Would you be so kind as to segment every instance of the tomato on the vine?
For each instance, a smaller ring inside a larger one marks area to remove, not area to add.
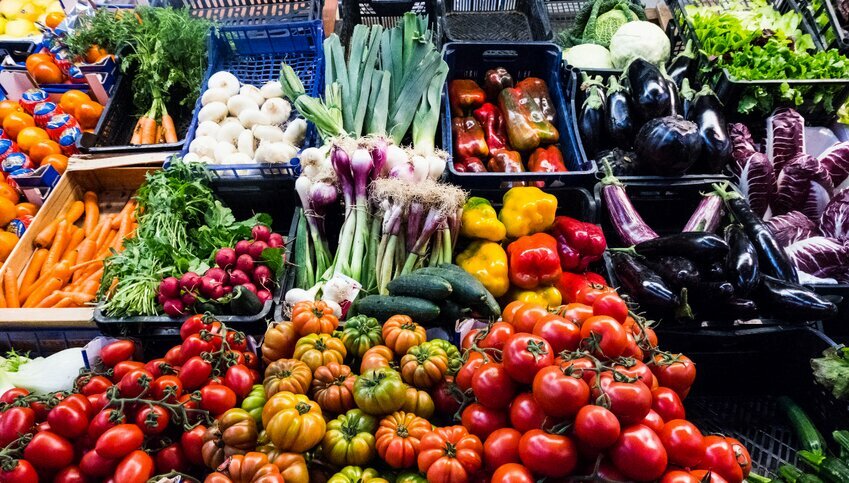
[[[85,483],[87,480],[86,476],[83,474],[79,466],[73,465],[65,468],[54,476],[53,483]]]
[[[126,374],[134,370],[140,369],[144,369],[144,363],[136,361],[121,361],[113,367],[113,372],[112,381],[117,384],[121,381]]]
[[[35,423],[36,416],[35,411],[28,407],[12,407],[0,414],[0,447],[5,447],[17,439],[22,435],[28,433]]]
[[[621,431],[620,422],[611,411],[601,406],[588,405],[581,408],[576,415],[574,422],[573,430],[576,437],[580,442],[595,449],[603,450],[613,445],[617,440]]]
[[[512,428],[502,428],[494,431],[487,437],[484,443],[484,459],[489,469],[493,470],[505,464],[512,463],[518,463],[521,461],[519,455],[519,444],[522,434],[519,430]]]
[[[704,436],[705,451],[701,463],[696,466],[700,469],[710,470],[716,473],[730,483],[741,483],[744,479],[743,467],[738,460],[734,447],[733,442],[724,436],[716,435]]]
[[[168,428],[170,417],[169,411],[164,407],[157,405],[149,405],[143,407],[136,413],[135,424],[147,435],[157,435],[162,433]]]
[[[171,395],[165,402],[174,402],[183,394],[183,384],[179,377],[174,375],[165,375],[159,377],[154,380],[150,387],[153,399],[160,400],[166,397],[166,395]]]
[[[524,465],[536,474],[548,477],[561,477],[569,474],[576,468],[578,456],[574,442],[567,436],[547,433],[539,428],[525,433],[519,441],[519,456]]]
[[[533,379],[532,390],[533,396],[545,414],[557,418],[572,418],[584,406],[589,403],[590,390],[585,381],[577,375],[568,375],[564,370],[557,366],[548,366],[539,371]]]
[[[67,439],[74,439],[85,433],[89,425],[89,419],[86,409],[77,404],[72,401],[64,400],[57,405],[48,413],[47,420],[53,432]],[[91,405],[86,398],[86,404]]]
[[[484,440],[495,430],[507,427],[509,424],[507,413],[504,409],[497,409],[488,407],[478,403],[472,403],[465,408],[461,415],[461,421],[463,426],[467,428],[468,432]]]
[[[614,413],[623,425],[629,425],[636,424],[643,420],[652,408],[652,393],[641,381],[629,382],[620,381],[612,372],[604,372],[600,374],[599,383],[592,386],[592,394],[595,399],[604,394],[610,401],[609,410]]]
[[[581,340],[580,329],[576,323],[561,316],[556,314],[550,314],[538,320],[534,326],[532,331],[533,335],[539,336],[549,342],[554,353],[558,354],[563,351],[575,351],[578,347]]]
[[[463,337],[460,348],[464,351],[470,348],[474,343],[478,335],[482,330],[478,328],[474,328],[467,332]]]
[[[125,339],[116,341],[102,348],[101,347],[100,358],[105,366],[111,368],[120,362],[131,360],[136,350],[135,343],[131,340]]]
[[[560,366],[566,374],[581,377],[587,384],[591,388],[595,384],[598,374],[594,360],[588,357],[580,357],[563,361],[559,356],[555,361],[555,365]]]
[[[659,433],[662,429],[665,423],[663,419],[657,412],[652,409],[648,413],[645,417],[640,423],[652,429],[655,433]]]
[[[168,350],[165,355],[164,358],[166,362],[173,366],[180,366],[184,363],[186,359],[182,353],[182,349],[181,345],[177,345]]]
[[[551,346],[545,339],[528,333],[517,333],[506,342],[502,354],[502,361],[507,372],[515,381],[525,384],[530,384],[533,380],[535,375],[543,368],[553,364],[554,358]]]
[[[636,378],[645,384],[649,389],[653,389],[657,387],[656,379],[648,365],[639,360],[633,359],[623,359],[612,366],[616,371],[629,377]]]
[[[501,351],[503,348],[507,340],[515,333],[515,328],[511,323],[503,322],[496,322],[485,328],[480,333],[485,335],[477,341],[477,346],[482,349],[490,349],[496,351]]]
[[[685,419],[685,409],[677,393],[672,389],[665,387],[658,387],[651,392],[652,398],[651,408],[665,421],[670,421],[676,419]]]
[[[239,363],[228,368],[223,379],[223,384],[231,389],[240,399],[246,397],[251,391],[254,381],[253,375],[248,367]]]
[[[653,359],[650,367],[657,379],[660,386],[667,387],[675,391],[682,400],[685,399],[696,377],[696,368],[691,359],[684,355],[656,354]]]
[[[9,404],[19,397],[27,396],[29,393],[28,389],[14,387],[4,392],[0,398],[0,403],[4,403]]]
[[[594,304],[595,300],[603,295],[612,293],[613,294],[617,294],[614,288],[602,284],[590,283],[579,289],[575,297],[575,302],[591,306]]]
[[[87,433],[89,437],[95,440],[107,430],[120,424],[124,424],[126,421],[126,417],[120,410],[113,408],[107,408],[100,411],[91,421],[87,429]]]
[[[452,391],[452,387],[456,390],[460,389],[455,385],[453,376],[446,376],[436,387],[432,393],[432,397],[434,406],[438,413],[446,416],[450,416],[456,413],[460,408],[460,402],[454,395]]]
[[[116,468],[113,477],[116,482],[127,483],[145,483],[153,476],[154,468],[154,464],[153,460],[148,454],[141,450],[136,450],[124,457],[120,462]]]
[[[211,328],[211,323],[213,319],[209,318],[202,314],[196,314],[186,319],[181,326],[180,331],[180,336],[183,341],[193,334],[197,334],[202,330],[207,330]]]
[[[188,359],[183,365],[178,375],[183,384],[185,390],[193,390],[198,388],[208,381],[212,372],[212,367],[210,363],[199,356],[195,356]]]
[[[180,445],[183,451],[183,454],[190,464],[195,465],[203,465],[203,456],[202,454],[203,438],[207,428],[201,424],[188,431],[183,433],[180,439]]]
[[[701,461],[704,456],[705,450],[705,446],[704,437],[697,427],[688,421],[681,419],[667,421],[658,436],[667,452],[669,463],[682,467],[696,467]]]
[[[83,454],[79,464],[82,473],[93,478],[98,477],[102,478],[111,475],[115,468],[119,462],[119,460],[115,459],[104,458],[94,450],[90,450]]]
[[[490,362],[480,366],[474,373],[471,380],[471,387],[478,400],[485,406],[498,409],[505,408],[510,404],[516,392],[516,388],[514,383],[507,371],[505,366],[500,363],[494,362]]]
[[[47,431],[40,431],[35,434],[29,443],[24,449],[24,458],[35,466],[36,468],[46,470],[59,470],[68,466],[72,463],[74,456],[74,449],[71,443],[66,439],[53,432]]]
[[[465,391],[471,388],[471,382],[474,374],[480,366],[490,361],[490,357],[479,351],[468,351],[466,354],[466,360],[460,368],[454,378],[454,381],[461,391]]]
[[[569,303],[563,307],[560,311],[561,316],[579,326],[587,319],[593,316],[592,306],[578,303]]]
[[[506,305],[502,311],[501,318],[502,321],[512,324],[515,317],[515,315],[518,310],[526,305],[526,303],[522,301],[517,300],[513,301]]]
[[[730,443],[736,459],[743,472],[743,477],[747,478],[752,469],[752,460],[750,454],[744,445],[738,440],[732,437],[726,437],[726,440]]]
[[[5,483],[39,483],[39,478],[35,468],[31,463],[26,460],[21,459],[13,462],[14,466],[7,470],[0,469],[0,482]]]
[[[184,340],[181,346],[181,353],[187,359],[195,356],[199,356],[205,352],[211,352],[215,350],[214,346],[212,342],[203,338],[200,334],[192,334]]]
[[[652,481],[658,479],[665,472],[668,462],[667,454],[658,436],[648,427],[641,425],[635,425],[623,429],[618,440],[611,448],[609,453],[614,464],[627,478],[640,481]]]
[[[174,374],[176,372],[171,365],[163,358],[158,358],[150,361],[145,364],[145,369],[153,375],[154,379],[164,375]]]
[[[120,424],[107,430],[102,434],[98,438],[95,445],[95,451],[104,458],[111,459],[119,459],[124,457],[133,451],[141,447],[144,440],[144,434],[140,428],[134,424]]]
[[[99,375],[95,375],[79,381],[83,383],[79,389],[80,393],[86,396],[95,394],[99,394],[105,391],[109,388],[113,386],[113,383],[106,377]]]
[[[581,330],[582,344],[589,350],[598,356],[610,359],[614,359],[622,355],[626,348],[628,342],[626,332],[622,325],[613,318],[606,316],[593,316],[582,323]]]
[[[547,417],[539,404],[531,393],[525,392],[517,395],[512,402],[509,409],[509,417],[511,426],[523,433],[532,429],[541,429],[546,425]]]
[[[236,405],[237,399],[236,393],[227,386],[220,384],[209,384],[200,389],[201,397],[200,406],[215,416],[219,416]]]
[[[596,296],[592,304],[593,314],[596,316],[608,316],[614,319],[620,323],[624,323],[628,316],[629,310],[627,305],[621,297],[616,292],[607,292]]]
[[[537,321],[550,313],[547,308],[541,305],[532,303],[525,303],[514,312],[511,322],[515,329],[515,333],[531,333]]]
[[[244,363],[248,368],[256,370],[260,369],[260,360],[256,353],[248,351],[244,351],[243,354],[245,362]]]
[[[230,330],[226,332],[225,340],[228,345],[230,350],[238,351],[243,352],[247,350],[247,338],[243,332]]]
[[[118,384],[119,393],[124,397],[131,398],[139,396],[154,379],[153,375],[148,371],[144,369],[134,369],[129,372],[122,378]]]
[[[189,463],[180,444],[173,443],[158,451],[155,457],[155,465],[157,474],[165,474],[173,471],[184,472],[189,469]]]

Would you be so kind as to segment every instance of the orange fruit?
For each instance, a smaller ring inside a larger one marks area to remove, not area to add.
[[[0,261],[5,261],[13,250],[19,239],[14,233],[10,232],[3,230],[5,231],[0,232]]]
[[[61,150],[60,145],[56,142],[48,139],[46,140],[40,140],[30,147],[28,155],[35,164],[40,166],[44,158],[52,154],[61,154]]]
[[[7,99],[0,101],[0,124],[10,112],[24,112],[21,106],[18,102]]]
[[[39,85],[44,84],[56,84],[61,83],[65,80],[63,74],[58,66],[51,62],[42,62],[35,65],[32,69],[28,69],[28,71]]]
[[[20,196],[17,190],[5,182],[0,184],[0,198],[4,198],[9,200],[13,203],[18,203]]]
[[[72,89],[62,94],[59,104],[65,113],[73,115],[78,105],[84,102],[90,102],[91,100],[89,96],[84,92],[76,89]]]
[[[83,129],[90,129],[95,127],[103,111],[103,106],[96,102],[92,101],[89,101],[78,104],[74,112],[74,116]]]
[[[52,154],[47,156],[42,160],[41,164],[42,166],[47,165],[53,166],[59,173],[59,174],[63,174],[67,168],[68,162],[68,158],[61,154]]]
[[[4,227],[12,220],[17,217],[17,213],[16,206],[11,200],[4,198],[0,198],[0,227]]]
[[[66,15],[62,12],[55,11],[47,14],[45,19],[45,23],[47,27],[54,29],[63,21]]]
[[[22,112],[10,112],[3,120],[2,126],[7,136],[11,139],[17,139],[19,133],[26,127],[34,127],[35,125],[33,117],[26,113]]]
[[[92,44],[87,51],[85,55],[87,63],[95,63],[106,57],[110,55],[108,51],[96,44]]]
[[[41,141],[45,141],[50,139],[48,133],[42,128],[30,126],[22,129],[18,134],[16,139],[19,147],[24,153],[29,153],[31,147]]]
[[[16,211],[16,219],[24,216],[35,216],[38,210],[38,207],[32,203],[26,202],[22,202],[15,205]]]
[[[51,55],[43,53],[35,53],[28,56],[25,63],[27,71],[30,72],[34,69],[36,65],[46,62],[49,63],[53,63],[53,59]]]

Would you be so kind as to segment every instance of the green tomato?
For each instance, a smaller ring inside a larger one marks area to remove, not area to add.
[[[373,478],[379,478],[379,474],[376,469],[368,468],[364,469],[358,466],[345,466],[342,470],[331,476],[327,483],[364,483]]]
[[[388,368],[379,368],[367,371],[358,378],[354,385],[354,399],[358,407],[368,414],[382,416],[396,411],[402,407],[407,386],[403,382],[398,372]]]
[[[458,348],[449,341],[442,339],[434,339],[422,344],[430,344],[435,345],[443,349],[446,353],[448,357],[448,366],[447,375],[455,375],[463,364],[463,358]]]
[[[347,320],[342,331],[341,338],[348,352],[348,354],[355,358],[361,358],[367,350],[376,345],[383,344],[382,333],[382,326],[375,318],[367,317],[363,315],[358,315]]]
[[[253,386],[250,392],[241,404],[241,408],[247,411],[256,422],[260,429],[262,426],[262,419],[261,417],[263,408],[267,400],[264,388],[261,384],[253,385]]]
[[[358,409],[353,409],[329,422],[322,442],[322,446],[325,458],[330,463],[337,466],[356,465],[363,465],[371,461],[375,453],[375,438],[373,433],[376,431],[378,422],[376,418]]]

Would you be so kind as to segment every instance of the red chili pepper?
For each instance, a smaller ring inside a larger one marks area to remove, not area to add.
[[[592,285],[607,286],[606,280],[599,274],[592,272],[586,272],[582,274],[578,274],[569,272],[563,272],[559,280],[557,281],[556,286],[561,293],[564,304],[569,303],[576,302],[578,292],[584,288]]]
[[[486,143],[483,130],[480,124],[472,117],[455,117],[452,121],[452,130],[454,141],[454,148],[455,154],[459,159],[463,159],[472,157],[485,158],[489,155],[489,149]]]
[[[485,103],[473,112],[475,118],[483,128],[487,144],[490,150],[509,148],[507,141],[507,134],[504,119],[497,107],[491,103]]]
[[[523,236],[508,245],[507,251],[509,258],[509,277],[512,284],[524,289],[534,289],[540,285],[555,283],[560,277],[562,273],[557,252],[557,242],[552,236],[545,233],[537,233],[532,235]]]
[[[528,162],[528,169],[532,172],[567,172],[568,170],[564,163],[561,151],[556,145],[551,145],[545,148],[537,148],[531,155]]]
[[[487,164],[490,172],[504,172],[506,173],[521,172],[525,171],[522,161],[521,154],[516,151],[513,151],[505,149],[497,149],[492,151],[492,156]]]
[[[560,216],[555,218],[554,224],[550,230],[557,243],[557,250],[559,255],[561,268],[565,271],[574,272],[584,272],[589,264],[600,259],[606,247],[606,240],[600,227],[594,224],[580,221],[566,216]]]
[[[449,99],[453,116],[463,116],[467,115],[474,109],[482,105],[486,100],[486,95],[483,90],[475,81],[467,79],[458,79],[450,82],[449,87]]]

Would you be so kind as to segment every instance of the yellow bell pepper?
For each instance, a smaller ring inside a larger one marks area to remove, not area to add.
[[[507,297],[508,301],[519,301],[527,303],[531,303],[541,305],[550,308],[562,305],[562,296],[559,290],[554,286],[543,286],[533,290],[525,290],[515,287],[508,292]]]
[[[508,267],[508,261],[506,253],[500,244],[491,241],[475,240],[462,252],[456,256],[456,261],[459,266],[479,280],[496,298],[505,294],[509,288]]]
[[[516,238],[546,230],[553,224],[557,207],[557,198],[553,195],[544,192],[536,187],[514,187],[505,193],[503,197],[503,206],[499,214],[499,220],[505,224],[507,236],[511,238]]]
[[[496,212],[487,199],[479,197],[472,197],[464,204],[461,220],[461,229],[460,234],[465,237],[472,238],[479,238],[495,242],[502,241],[506,235],[506,228],[503,223],[499,220]]]

